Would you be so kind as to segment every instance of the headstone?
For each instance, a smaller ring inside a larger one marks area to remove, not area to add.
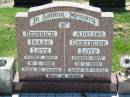
[[[53,1],[51,0],[14,0],[14,6],[26,6],[24,7],[28,6],[26,7],[32,6],[36,6],[50,3]]]
[[[86,86],[92,85],[90,86],[97,89],[101,87],[99,83],[105,83],[103,85],[106,89],[105,84],[108,84],[109,87],[111,83],[111,76],[112,54],[112,47],[113,25],[113,13],[109,12],[103,12],[98,8],[88,6],[81,4],[69,2],[57,2],[59,3],[54,3],[41,6],[32,8],[30,8],[28,12],[24,12],[17,13],[16,18],[17,41],[19,61],[19,66],[20,64],[19,71],[19,81],[24,83],[28,86],[28,82],[33,85],[34,85],[32,81],[38,82],[42,82],[44,89],[45,87],[45,82],[47,86],[51,83],[50,87],[56,87],[58,88],[58,83],[60,88],[69,86],[72,90],[77,88],[83,88],[80,90],[85,90]],[[73,81],[76,83],[72,85]],[[49,91],[47,87],[45,88]],[[59,81],[59,83],[55,82]],[[30,87],[32,90],[31,86]]]
[[[126,0],[90,0],[90,5],[98,7],[125,7],[125,4]]]
[[[11,94],[13,90],[12,89],[12,84],[14,77],[15,71],[15,67],[14,58],[6,57],[0,57],[0,94]]]

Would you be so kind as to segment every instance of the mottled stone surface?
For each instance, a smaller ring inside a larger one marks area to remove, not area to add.
[[[0,94],[8,94],[12,93],[12,84],[15,72],[15,62],[14,58],[6,57],[0,57],[0,60],[6,60],[6,64],[4,66],[0,66]]]
[[[113,26],[113,19],[114,15],[110,12],[101,12],[100,8],[90,6],[86,6],[82,4],[70,2],[57,2],[41,6],[30,8],[28,12],[24,12],[17,13],[16,18],[17,43],[19,62],[20,68],[19,66],[20,81],[47,81],[76,82],[76,81],[83,82],[111,82],[111,76],[112,54],[112,48]]]

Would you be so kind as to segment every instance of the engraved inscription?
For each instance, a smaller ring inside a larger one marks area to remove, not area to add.
[[[42,60],[42,59],[46,60],[50,59],[53,60],[57,60],[59,58],[56,56],[41,56],[33,55],[35,56],[31,55],[26,55],[25,54],[24,59],[28,60],[33,59],[38,59]]]
[[[46,74],[46,77],[49,78],[84,78],[84,75],[82,74]]]
[[[30,19],[30,26],[32,26],[39,23],[43,22],[47,22],[48,20],[61,19],[70,19],[77,20],[92,24],[96,26],[99,26],[99,20],[94,17],[93,17],[89,15],[77,12],[65,11],[57,11],[55,12],[51,12],[36,16]]]
[[[27,68],[22,68],[23,73],[24,72],[28,71],[41,72],[61,72],[61,68],[41,68],[29,67],[25,67]]]
[[[74,31],[73,33],[73,37],[100,37],[98,38],[102,37],[106,37],[106,32],[102,31]]]
[[[51,39],[28,39],[27,43],[29,44],[27,45],[53,45],[53,40]]]
[[[74,66],[81,67],[101,67],[103,65],[102,62],[76,62],[75,61]]]
[[[50,54],[52,52],[51,48],[39,48],[31,47],[30,49],[30,53],[33,54],[33,53],[42,54]]]
[[[106,60],[105,56],[72,56],[72,60],[76,60],[80,61],[85,60],[94,60],[95,61]]]
[[[100,54],[100,49],[98,48],[78,48],[77,51],[78,54],[89,54],[87,55],[94,54]]]
[[[60,22],[59,24],[59,28],[70,28],[70,22]]]
[[[51,61],[28,61],[27,64],[28,65],[32,66],[30,65],[35,66],[33,65],[38,66],[54,66],[55,64],[55,62]]]
[[[57,37],[57,31],[23,31],[23,36],[26,37]]]
[[[109,42],[106,40],[90,40],[76,39],[71,39],[70,41],[70,45],[73,46],[108,46]]]

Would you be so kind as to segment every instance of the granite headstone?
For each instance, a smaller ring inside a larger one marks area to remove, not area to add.
[[[87,82],[88,86],[90,81],[96,83],[101,82],[111,84],[112,51],[112,47],[113,25],[113,13],[109,12],[101,12],[100,8],[98,8],[81,4],[69,2],[57,2],[59,3],[54,3],[41,6],[32,8],[30,8],[28,12],[23,12],[17,13],[16,18],[17,42],[19,62],[20,67],[19,68],[19,80],[22,82],[28,82],[32,81],[39,82],[37,81],[48,82],[57,82],[55,81],[71,83],[72,82],[79,82],[79,89],[81,84]],[[97,85],[98,88],[101,85]]]

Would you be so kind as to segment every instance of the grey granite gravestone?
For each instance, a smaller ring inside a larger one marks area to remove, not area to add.
[[[16,76],[14,83],[14,88],[19,91],[21,89],[29,91],[60,91],[103,91],[109,91],[116,90],[116,80],[114,76],[111,76],[112,54],[112,47],[113,25],[113,13],[109,12],[103,12],[98,8],[88,6],[81,4],[69,2],[58,2],[50,4],[32,8],[27,12],[23,12],[17,13],[16,18],[17,42],[19,61],[19,76]],[[114,81],[114,86],[112,85]],[[22,86],[22,88],[18,87]],[[110,87],[114,87],[114,89]]]
[[[51,0],[14,0],[14,6],[26,6],[24,7],[36,6],[50,3],[53,1]]]
[[[125,4],[126,0],[90,0],[90,5],[98,7],[125,7]]]
[[[13,90],[12,88],[13,78],[14,80],[15,68],[15,62],[14,58],[6,57],[0,57],[0,94],[11,94]]]

